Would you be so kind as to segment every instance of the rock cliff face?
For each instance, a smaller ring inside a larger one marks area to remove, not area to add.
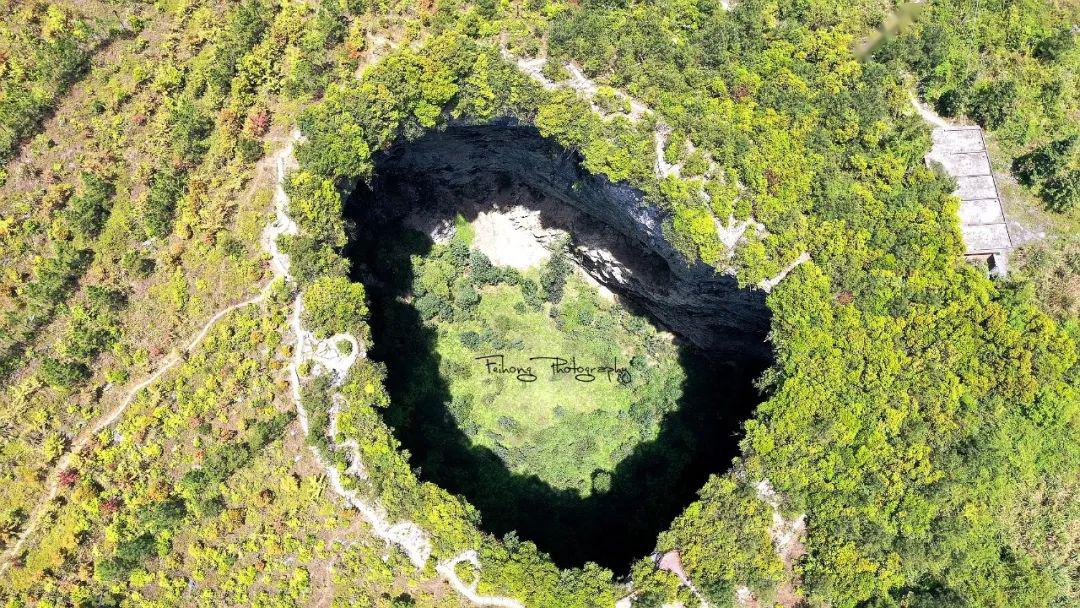
[[[458,212],[470,219],[511,192],[514,203],[538,210],[543,227],[563,230],[572,235],[572,250],[582,267],[604,285],[698,347],[728,360],[767,359],[771,353],[766,339],[770,318],[763,291],[739,288],[733,278],[701,263],[690,264],[663,235],[661,210],[644,202],[642,192],[581,169],[578,155],[539,135],[534,128],[505,123],[453,126],[442,132],[429,132],[417,140],[401,142],[378,156],[372,184],[359,184],[350,199],[346,213],[357,222],[357,238],[378,238],[378,224],[421,215],[433,234],[441,232]]]

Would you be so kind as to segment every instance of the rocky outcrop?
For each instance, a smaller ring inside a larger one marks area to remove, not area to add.
[[[543,226],[564,230],[572,235],[572,249],[579,262],[598,281],[697,346],[727,359],[766,358],[771,354],[766,339],[770,321],[762,290],[738,288],[734,278],[702,263],[689,263],[664,235],[662,210],[647,202],[641,191],[591,174],[580,167],[580,156],[539,135],[534,128],[508,123],[452,126],[441,132],[429,132],[417,140],[399,143],[377,157],[375,175],[370,185],[359,185],[346,212],[357,221],[359,238],[378,238],[376,225],[424,212],[433,225],[448,222],[459,212],[471,219],[491,205],[492,194],[518,187],[532,195],[514,202],[539,210]]]

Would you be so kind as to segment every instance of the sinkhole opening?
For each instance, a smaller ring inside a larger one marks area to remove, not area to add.
[[[584,171],[578,155],[539,135],[535,128],[509,123],[453,126],[398,143],[376,156],[372,179],[355,187],[344,210],[353,227],[349,250],[355,279],[365,284],[371,300],[372,359],[385,363],[391,404],[384,414],[420,477],[464,497],[480,511],[484,531],[532,541],[563,568],[593,562],[620,572],[653,549],[657,536],[693,499],[710,474],[724,472],[737,454],[741,424],[763,398],[752,383],[771,362],[768,309],[760,292],[738,288],[734,280],[702,264],[688,264],[664,236],[661,214],[634,189]]]

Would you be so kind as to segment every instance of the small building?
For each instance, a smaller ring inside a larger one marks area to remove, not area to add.
[[[965,244],[965,257],[970,260],[986,261],[992,274],[1004,275],[1007,269],[1006,258],[1013,245],[1008,229],[999,190],[992,171],[981,127],[976,126],[937,127],[932,131],[933,146],[926,158],[927,162],[939,164],[947,174],[955,178],[957,182],[957,190],[953,193],[960,199],[959,216],[961,230]]]

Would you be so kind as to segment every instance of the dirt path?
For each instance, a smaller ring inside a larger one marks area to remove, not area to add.
[[[468,562],[479,572],[480,566],[478,555],[475,550],[467,550],[450,559],[443,561],[436,565],[436,569],[448,582],[454,590],[474,604],[480,606],[490,606],[498,608],[524,608],[523,604],[515,599],[501,596],[485,596],[477,594],[478,577],[470,584],[465,584],[457,574],[456,567],[460,562]]]
[[[30,536],[36,531],[49,505],[60,493],[59,473],[69,467],[72,458],[88,446],[95,435],[115,422],[135,400],[141,391],[151,385],[172,369],[202,342],[217,322],[235,310],[267,301],[276,278],[290,279],[288,255],[279,249],[276,239],[282,234],[296,234],[297,226],[288,215],[288,198],[284,188],[284,181],[293,158],[293,144],[301,135],[295,130],[288,144],[270,159],[276,168],[274,197],[275,217],[267,226],[262,236],[262,245],[271,256],[270,267],[274,277],[253,297],[220,310],[204,323],[180,350],[174,351],[159,362],[156,370],[128,389],[124,397],[117,405],[79,433],[49,474],[48,490],[33,509],[16,541],[4,551],[0,565],[0,575],[5,573]],[[352,335],[341,334],[319,341],[302,323],[303,300],[298,293],[293,303],[289,324],[297,342],[289,368],[290,387],[301,427],[306,436],[310,427],[307,413],[302,405],[299,367],[309,360],[314,360],[340,380],[362,352],[362,347]],[[432,545],[425,531],[410,520],[390,523],[387,512],[380,505],[367,502],[354,490],[347,489],[342,480],[342,474],[334,464],[325,461],[316,448],[310,448],[335,493],[361,514],[378,537],[401,548],[418,570],[424,568],[431,557]],[[478,577],[466,584],[457,573],[456,566],[467,561],[479,574],[481,563],[475,549],[468,549],[436,564],[435,569],[457,593],[474,605],[498,608],[525,608],[523,603],[511,597],[480,595],[477,591]],[[334,448],[348,448],[355,458],[350,469],[362,471],[358,447],[354,441],[334,444]],[[348,340],[352,347],[349,353],[339,353],[335,346],[339,340]],[[581,82],[583,74],[572,72],[575,78],[574,88],[588,92],[590,88]],[[633,113],[644,113],[647,109],[634,103]]]
[[[303,433],[307,435],[310,429],[307,411],[303,406],[299,369],[306,361],[313,360],[340,382],[358,357],[363,356],[362,345],[350,334],[338,334],[321,341],[303,326],[303,294],[297,294],[290,317],[290,326],[296,340],[293,357],[288,367],[291,393]],[[402,549],[418,570],[424,568],[431,557],[432,545],[426,532],[415,523],[407,520],[391,523],[386,510],[379,505],[365,500],[358,492],[345,487],[342,473],[334,463],[327,462],[313,445],[310,451],[328,479],[332,490],[363,516],[376,536]],[[277,183],[274,200],[277,218],[268,229],[263,243],[272,256],[271,267],[278,276],[289,279],[289,259],[276,245],[276,235],[293,233],[297,227],[287,215],[289,201],[284,189],[284,181],[293,156],[291,143],[277,159]],[[475,550],[469,549],[450,559],[436,564],[436,571],[445,578],[452,588],[474,605],[501,608],[525,608],[517,599],[500,596],[483,596],[476,593],[477,580],[468,586],[458,576],[454,568],[459,562],[468,561],[479,571],[480,563]],[[365,473],[356,439],[333,443],[334,449],[346,449],[351,464],[346,472],[363,477]],[[342,404],[339,395],[334,395],[331,439],[336,435],[339,411]],[[352,349],[347,353],[341,353],[336,346],[341,340],[349,341]],[[300,137],[299,132],[293,132],[294,141]]]
[[[263,286],[255,296],[220,310],[195,331],[183,347],[161,360],[153,372],[128,389],[120,402],[77,435],[47,475],[50,480],[45,493],[33,508],[21,533],[0,557],[0,576],[7,571],[28,540],[38,528],[51,503],[61,492],[60,473],[69,467],[73,457],[88,446],[96,434],[116,422],[142,391],[171,370],[202,342],[217,322],[235,310],[267,301],[277,277],[289,279],[289,256],[279,249],[276,239],[283,234],[296,234],[297,226],[287,214],[288,200],[283,183],[293,158],[293,144],[301,134],[294,130],[288,144],[269,160],[275,167],[275,216],[264,231],[260,242],[271,257],[270,268],[275,277]],[[301,404],[299,365],[311,358],[340,379],[361,353],[361,346],[352,335],[341,334],[320,341],[302,326],[303,297],[296,295],[289,324],[297,340],[289,370],[292,395],[303,432],[307,434],[309,426],[307,413]],[[327,476],[332,489],[363,516],[378,537],[402,548],[417,569],[423,568],[430,558],[432,548],[426,533],[413,522],[403,521],[391,524],[384,509],[363,500],[355,491],[345,488],[338,467],[325,461],[316,449],[311,448],[316,460]],[[461,561],[468,561],[479,568],[479,561],[474,550],[468,550],[451,560],[438,564],[437,569],[453,588],[475,605],[502,608],[525,608],[520,602],[511,598],[476,595],[475,584],[465,585],[453,569]],[[340,353],[335,345],[341,340],[350,341],[350,353]],[[353,448],[357,458],[353,465],[360,468],[358,445],[354,441],[341,447]]]
[[[313,360],[340,383],[362,351],[360,343],[353,335],[338,334],[321,341],[302,325],[303,295],[298,293],[292,305],[289,324],[295,339],[292,358],[288,369],[291,393],[303,434],[307,435],[310,429],[307,411],[303,406],[299,369],[306,361]],[[316,447],[310,446],[313,457],[329,480],[331,489],[361,514],[371,527],[375,535],[387,542],[400,546],[418,570],[425,565],[430,556],[432,548],[426,534],[416,524],[406,521],[391,524],[384,509],[363,500],[357,492],[344,487],[341,473],[335,465],[326,461]],[[263,238],[263,245],[271,255],[271,268],[277,277],[290,280],[289,257],[278,248],[276,241],[281,234],[296,234],[297,226],[288,215],[289,200],[284,188],[285,178],[293,162],[293,145],[302,136],[298,130],[293,130],[289,143],[274,160],[277,171],[274,199],[276,219],[268,226]],[[332,443],[335,449],[344,447],[351,450],[354,457],[350,470],[363,471],[363,464],[359,459],[358,445],[354,441],[343,444]],[[342,353],[336,346],[342,340],[348,341],[351,347],[349,353]],[[340,410],[339,397],[335,395],[335,407]],[[333,421],[336,428],[336,414]]]
[[[610,117],[596,103],[600,88],[575,63],[566,63],[561,66],[569,76],[565,81],[554,81],[545,74],[544,69],[548,59],[543,55],[532,58],[516,57],[503,46],[501,56],[518,67],[520,71],[547,90],[570,89],[589,102],[594,112],[603,117]],[[657,116],[654,132],[654,173],[659,182],[671,177],[680,178],[684,161],[679,161],[673,164],[667,163],[663,154],[674,131]],[[726,248],[728,260],[732,258],[736,247],[748,226],[752,226],[761,233],[765,227],[752,218],[741,222],[732,217],[726,219],[714,217],[718,235]],[[615,90],[615,96],[628,104],[629,112],[614,112],[634,122],[638,122],[647,115],[655,114],[649,106],[622,91]],[[792,271],[801,264],[810,261],[809,253],[804,251],[787,267],[781,270],[776,276],[762,280],[756,287],[767,292],[771,291]],[[697,149],[688,137],[686,144],[689,151]],[[933,114],[929,109],[916,107],[921,112],[925,111]]]
[[[138,393],[155,382],[179,363],[203,341],[215,324],[231,312],[250,305],[260,304],[269,297],[274,282],[272,278],[259,291],[257,295],[218,311],[199,328],[179,350],[171,353],[159,362],[156,370],[128,389],[124,397],[119,403],[89,426],[79,432],[47,476],[50,480],[46,492],[32,510],[26,521],[26,525],[15,541],[0,555],[0,575],[5,573],[28,539],[37,528],[49,504],[58,496],[60,488],[59,473],[69,467],[73,455],[85,449],[95,435],[115,422],[134,401]],[[271,269],[275,278],[282,275],[283,263],[287,265],[287,256],[278,250],[276,240],[279,235],[295,233],[296,225],[281,211],[278,203],[278,215],[266,228],[262,237],[263,245],[272,256]],[[279,196],[284,198],[283,179],[285,158],[291,158],[292,148],[291,144],[268,160],[277,168],[276,183]]]
[[[159,362],[157,369],[141,381],[130,388],[123,399],[111,410],[102,416],[93,424],[83,429],[75,438],[49,474],[50,481],[45,494],[32,510],[26,525],[13,544],[6,549],[0,559],[0,575],[6,572],[28,538],[37,528],[49,504],[58,496],[60,487],[59,476],[60,472],[68,468],[72,457],[87,447],[94,435],[113,424],[135,399],[140,391],[154,383],[163,375],[184,360],[184,356],[198,346],[216,323],[228,314],[240,308],[260,303],[268,297],[272,282],[264,286],[256,296],[223,309],[210,318],[191,338],[187,344],[179,351],[175,351]]]
[[[909,95],[912,106],[923,119],[925,121],[939,128],[947,128],[952,126],[926,104],[919,99],[915,93],[910,92]]]

